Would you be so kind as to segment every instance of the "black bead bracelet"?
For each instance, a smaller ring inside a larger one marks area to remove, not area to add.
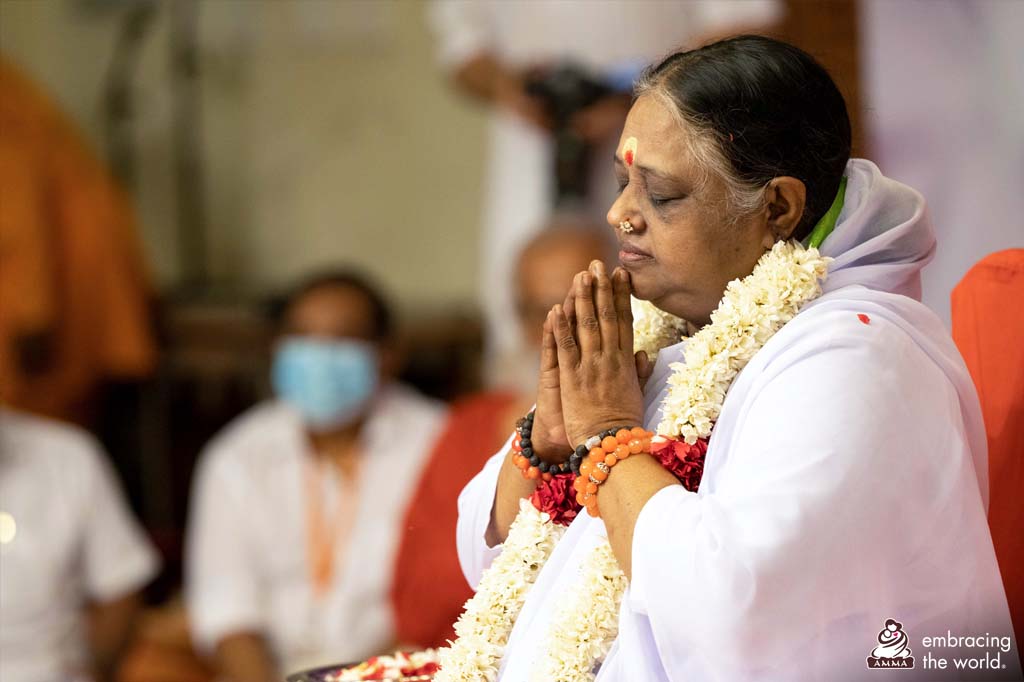
[[[531,437],[535,413],[532,409],[527,415],[517,421],[516,427],[522,452],[522,456],[527,458],[531,467],[535,467],[543,474],[547,473],[554,475],[573,473],[578,473],[578,465],[574,470],[569,461],[558,464],[549,463],[541,459],[532,448],[532,442]]]
[[[616,435],[619,430],[630,427],[616,427],[605,430],[589,439],[584,443],[577,446],[566,461],[560,464],[554,464],[541,460],[533,449],[531,440],[535,411],[532,411],[517,421],[516,430],[519,436],[519,442],[522,456],[528,460],[529,466],[534,467],[542,474],[548,473],[553,475],[568,474],[579,475],[581,465],[592,449],[599,446],[602,440],[607,437]]]

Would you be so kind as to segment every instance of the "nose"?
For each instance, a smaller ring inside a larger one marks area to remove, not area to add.
[[[614,202],[606,215],[606,219],[609,225],[615,230],[619,230],[624,222],[628,221],[633,231],[642,231],[646,227],[642,214],[637,210],[631,189],[628,185]]]

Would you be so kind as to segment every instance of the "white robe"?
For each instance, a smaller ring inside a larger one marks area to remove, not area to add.
[[[634,532],[632,581],[621,606],[619,635],[598,676],[598,681],[796,680],[940,679],[950,671],[924,670],[924,654],[950,658],[955,651],[923,647],[922,637],[938,635],[1013,635],[986,519],[987,473],[985,436],[975,390],[954,345],[935,315],[920,303],[919,269],[930,259],[935,243],[920,194],[883,176],[872,163],[856,159],[849,164],[846,203],[835,232],[823,243],[822,253],[835,258],[823,294],[771,339],[733,383],[714,431],[699,492],[672,485],[653,496],[640,513]],[[577,578],[580,562],[606,533],[603,522],[582,514],[570,527],[535,583],[508,642],[500,680],[524,682],[543,646],[554,607]],[[460,498],[459,551],[465,574],[473,586],[500,548],[488,548],[484,540],[504,448],[465,489]],[[867,670],[866,660],[888,618],[902,622],[916,660],[914,670]],[[683,343],[661,352],[645,395],[645,427],[657,426],[671,362],[682,359]],[[1001,677],[1015,680],[1020,670],[1015,646],[1000,657],[1009,667]]]

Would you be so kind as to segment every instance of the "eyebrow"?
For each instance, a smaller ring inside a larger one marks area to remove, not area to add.
[[[645,176],[650,176],[667,181],[674,181],[673,177],[665,173],[644,165],[638,164],[634,164],[634,167],[641,171]],[[625,162],[621,158],[617,152],[613,156],[613,160],[616,166],[625,166]]]

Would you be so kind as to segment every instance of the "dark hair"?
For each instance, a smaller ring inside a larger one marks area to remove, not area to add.
[[[673,54],[649,68],[637,83],[635,96],[651,92],[667,96],[687,125],[697,128],[699,137],[711,136],[718,155],[728,163],[726,182],[732,180],[732,190],[755,190],[759,192],[773,177],[790,176],[802,180],[807,190],[805,212],[793,237],[803,239],[826,212],[835,198],[851,150],[851,128],[845,101],[828,72],[809,54],[790,44],[762,36],[744,35]]]
[[[269,316],[277,328],[283,324],[285,316],[293,304],[309,293],[327,287],[340,287],[354,289],[365,298],[371,309],[373,334],[376,340],[390,339],[394,331],[394,321],[389,304],[378,288],[371,284],[369,279],[357,271],[349,269],[335,269],[317,272],[301,281],[288,292],[271,300],[268,307]]]

